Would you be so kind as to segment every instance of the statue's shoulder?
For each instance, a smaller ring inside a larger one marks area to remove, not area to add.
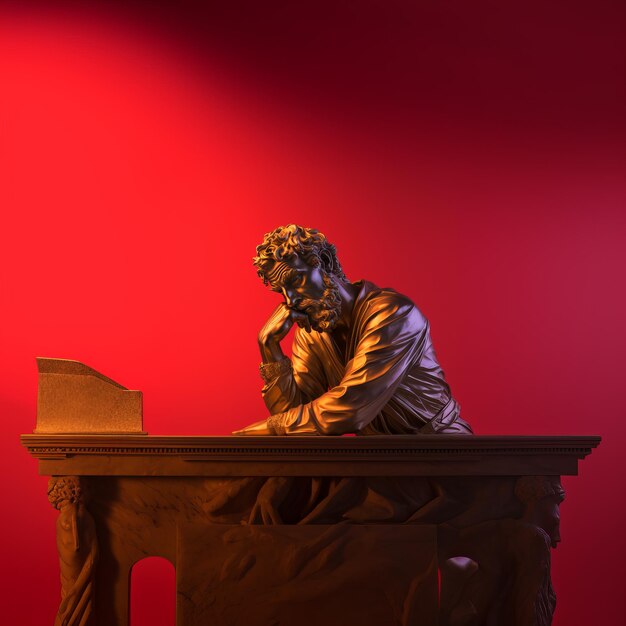
[[[409,317],[414,321],[422,325],[427,324],[427,320],[412,300],[407,296],[398,292],[394,289],[387,287],[381,288],[368,281],[360,281],[362,285],[359,297],[361,305],[365,311],[371,315],[381,315]]]

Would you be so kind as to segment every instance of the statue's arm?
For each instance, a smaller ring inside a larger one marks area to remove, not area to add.
[[[390,399],[409,369],[423,352],[427,338],[427,322],[411,302],[405,300],[399,303],[387,303],[374,310],[366,321],[353,359],[349,362],[344,376],[339,384],[308,403],[304,403],[278,415],[268,418],[269,431],[278,434],[309,434],[338,435],[360,431],[377,416]]]
[[[303,314],[298,314],[281,304],[274,312],[259,334],[259,345],[262,361],[260,371],[265,383],[262,389],[262,397],[271,416],[284,413],[303,404],[324,393],[327,388],[322,366],[312,347],[313,343],[310,334],[310,326],[301,320]],[[275,434],[269,428],[265,419],[233,432],[236,435],[266,435]],[[292,352],[292,359],[287,358],[282,351],[280,344],[295,322],[301,326],[296,332]]]
[[[270,415],[281,413],[308,402],[313,398],[323,394],[326,390],[323,371],[319,359],[315,353],[309,334],[305,331],[298,330],[295,335],[291,360],[286,357],[270,365],[262,364],[261,373],[265,383],[262,389],[262,396]]]

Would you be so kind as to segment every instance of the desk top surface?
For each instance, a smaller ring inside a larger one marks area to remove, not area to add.
[[[477,436],[455,435],[340,437],[301,436],[249,437],[171,436],[91,434],[28,434],[21,437],[22,445],[39,461],[41,474],[206,476],[283,475],[526,475],[531,474],[558,475],[577,474],[579,460],[584,459],[600,442],[599,436]]]

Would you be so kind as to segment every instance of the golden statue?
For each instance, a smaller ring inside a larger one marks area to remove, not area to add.
[[[454,399],[434,352],[427,320],[410,299],[389,288],[382,289],[367,281],[350,282],[342,271],[334,246],[318,231],[291,224],[266,234],[253,261],[263,282],[284,297],[260,332],[259,343],[262,359],[260,370],[265,383],[262,392],[270,417],[233,433],[241,435],[260,435],[425,434],[430,433],[471,434],[471,428],[460,416],[459,405]],[[279,345],[295,323],[297,327],[291,359],[286,358]]]

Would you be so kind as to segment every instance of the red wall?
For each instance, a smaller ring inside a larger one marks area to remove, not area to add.
[[[624,501],[623,492],[625,309],[626,226],[624,166],[624,6],[620,3],[405,2],[254,3],[198,8],[188,3],[90,7],[28,3],[0,8],[0,350],[0,409],[3,422],[4,512],[2,517],[4,622],[30,626],[51,623],[58,597],[53,511],[45,499],[46,478],[36,476],[36,463],[18,445],[18,435],[35,427],[36,355],[78,359],[145,395],[145,426],[151,434],[223,434],[265,416],[258,390],[256,334],[277,301],[255,276],[250,259],[264,232],[289,221],[317,227],[336,243],[346,273],[354,280],[364,277],[408,294],[430,318],[436,349],[465,416],[480,434],[601,434],[605,441],[582,466],[581,476],[564,480],[568,496],[562,507],[562,544],[554,554],[552,574],[559,599],[555,625],[623,624]]]

